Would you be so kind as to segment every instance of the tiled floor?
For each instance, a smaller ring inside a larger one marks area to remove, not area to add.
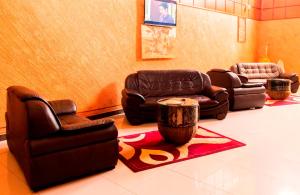
[[[164,194],[190,194],[213,195],[217,194],[256,195],[291,195],[300,194],[300,132],[299,128],[300,124],[299,116],[300,105],[289,105],[287,106],[269,107],[265,106],[263,109],[234,112],[229,113],[225,120],[202,120],[198,123],[202,126],[247,144],[246,146],[210,155],[135,173],[129,170],[120,160],[114,170],[95,175],[54,187],[39,191],[38,194],[113,194]],[[8,151],[6,142],[0,142],[0,194],[31,194],[26,184],[23,175],[11,154]],[[134,127],[127,124],[123,116],[118,116],[116,120],[120,135],[129,134],[157,129],[154,123]]]

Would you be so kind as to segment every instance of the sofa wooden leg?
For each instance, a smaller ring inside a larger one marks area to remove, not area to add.
[[[216,118],[219,120],[221,120],[225,118],[227,114],[228,113],[220,113],[216,115]]]

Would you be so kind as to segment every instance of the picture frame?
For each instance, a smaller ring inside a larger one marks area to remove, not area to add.
[[[246,29],[247,31],[246,24],[246,18],[244,17],[238,17],[237,22],[237,41],[241,43],[247,42],[246,41]]]
[[[175,53],[176,31],[176,27],[157,26],[145,24],[141,26],[142,44],[142,59],[150,59],[175,58]]]

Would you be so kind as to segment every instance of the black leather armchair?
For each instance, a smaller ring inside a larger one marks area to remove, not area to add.
[[[113,120],[109,119],[92,120],[76,115],[76,105],[70,100],[46,101],[35,92],[27,88],[20,86],[12,86],[7,89],[7,110],[6,114],[7,134],[7,142],[10,150],[15,157],[24,173],[26,179],[29,185],[34,191],[54,184],[67,181],[82,176],[104,170],[114,168],[117,162],[118,156],[118,144],[117,137],[118,133]]]
[[[229,94],[229,105],[230,110],[237,110],[253,108],[263,108],[265,101],[265,88],[262,83],[247,83],[247,79],[242,76],[239,77],[238,75],[228,70],[218,69],[213,69],[207,72],[209,76],[213,85],[215,85],[226,88]]]

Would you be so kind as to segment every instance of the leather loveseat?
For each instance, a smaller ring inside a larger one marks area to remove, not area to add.
[[[200,109],[199,110],[199,117],[203,118],[206,117],[214,117],[218,119],[224,119],[228,111],[228,94],[224,88],[212,86],[208,75],[192,70],[145,70],[128,75],[125,81],[125,87],[122,91],[122,106],[128,121],[132,124],[135,125],[141,124],[147,122],[153,122],[157,121],[157,106],[158,108],[157,100],[164,98],[175,97],[187,97],[195,99],[199,102]]]
[[[15,157],[19,164],[31,189],[36,190],[55,184],[67,181],[75,178],[105,170],[114,168],[117,162],[118,156],[118,142],[117,137],[118,133],[113,121],[110,119],[104,119],[92,120],[76,115],[76,105],[70,100],[46,101],[35,92],[27,88],[20,86],[12,86],[7,89],[7,110],[6,114],[7,136],[7,142],[10,150]]]
[[[238,63],[232,66],[231,66],[230,70],[240,76],[245,77],[243,78],[248,80],[244,82],[255,82],[264,83],[266,87],[267,79],[275,78],[290,79],[291,81],[291,91],[292,93],[296,93],[298,89],[299,85],[299,78],[297,74],[293,73],[285,73],[280,66],[274,63]]]

